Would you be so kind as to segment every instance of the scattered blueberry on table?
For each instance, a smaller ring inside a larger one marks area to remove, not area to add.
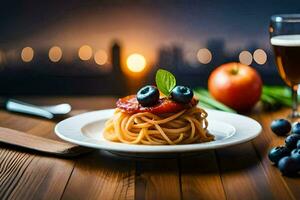
[[[290,131],[294,134],[300,134],[300,122],[297,122],[293,124],[292,127],[292,131]]]
[[[278,120],[274,120],[271,124],[271,130],[277,135],[282,136],[286,135],[290,132],[292,127],[291,126],[290,122],[284,119],[276,119]]]
[[[268,156],[271,161],[276,164],[277,164],[280,159],[286,156],[289,156],[291,151],[290,150],[290,149],[284,146],[277,146],[279,147],[275,147],[270,150]]]
[[[300,134],[292,134],[290,135],[285,139],[285,143],[287,147],[291,149],[295,149],[297,147],[297,143],[300,139]]]
[[[277,165],[282,174],[282,175],[289,176],[293,176],[297,175],[300,171],[300,122],[297,122],[292,125],[291,124],[288,120],[282,119],[277,119],[279,120],[274,120],[271,124],[271,129],[275,134],[280,136],[284,136],[291,132],[291,134],[290,135],[286,137],[284,146],[280,146],[272,148],[269,152],[268,156],[270,161]]]
[[[299,164],[300,162],[300,149],[294,149],[291,153],[291,157],[297,161]]]
[[[287,176],[291,176],[296,175],[300,168],[299,165],[296,160],[289,156],[286,156],[281,159],[280,160],[278,164],[278,167],[282,174]]]
[[[300,149],[300,141],[298,141],[297,144],[297,148]]]

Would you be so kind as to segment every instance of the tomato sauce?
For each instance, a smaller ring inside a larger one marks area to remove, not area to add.
[[[139,104],[137,100],[136,95],[130,95],[123,98],[121,98],[116,102],[117,107],[125,112],[130,114],[144,112],[149,112],[155,114],[173,113],[181,111],[181,110],[193,107],[197,105],[198,101],[194,97],[188,104],[184,104],[178,103],[172,100],[173,99],[163,98],[159,99],[158,103],[156,105],[148,107],[144,107]]]

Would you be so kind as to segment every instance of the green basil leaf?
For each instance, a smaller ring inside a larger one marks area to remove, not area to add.
[[[165,70],[161,69],[159,69],[156,74],[156,84],[158,88],[164,95],[169,96],[172,90],[176,85],[176,80],[173,74]]]

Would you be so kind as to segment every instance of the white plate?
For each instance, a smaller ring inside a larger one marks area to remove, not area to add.
[[[195,144],[173,145],[136,145],[113,142],[108,141],[103,138],[102,131],[103,130],[105,121],[112,116],[114,111],[112,108],[108,110],[102,110],[85,113],[69,118],[58,123],[55,128],[55,132],[60,138],[69,142],[88,147],[124,153],[147,153],[151,154],[162,153],[179,153],[221,148],[238,144],[249,141],[259,135],[262,129],[260,124],[256,121],[248,117],[236,114],[207,109],[208,115],[209,131],[216,137],[215,141]]]

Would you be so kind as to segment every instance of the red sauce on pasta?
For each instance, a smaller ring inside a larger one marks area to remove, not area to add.
[[[131,113],[149,112],[155,114],[173,113],[176,112],[181,111],[181,110],[193,107],[197,105],[198,101],[194,98],[187,104],[183,104],[175,102],[170,99],[166,98],[161,98],[157,104],[153,106],[149,107],[144,107],[139,104],[136,98],[136,95],[130,95],[119,99],[116,104],[118,108],[127,113],[133,114]]]

